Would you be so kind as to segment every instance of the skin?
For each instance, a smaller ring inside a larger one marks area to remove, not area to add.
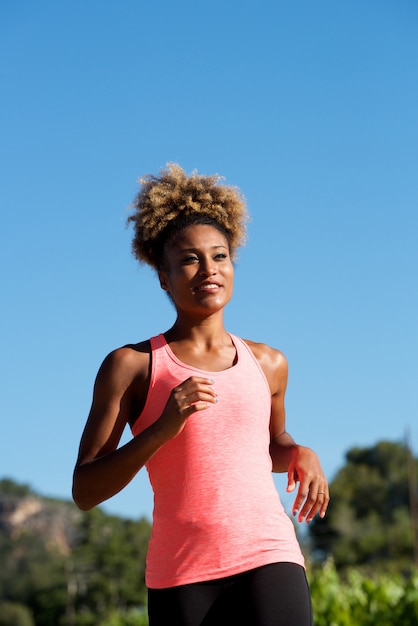
[[[117,448],[126,424],[133,424],[144,407],[149,384],[150,348],[148,341],[115,350],[106,357],[97,375],[91,408],[81,440],[73,481],[73,498],[81,510],[89,510],[122,490],[161,446],[182,431],[191,415],[200,411],[204,420],[204,410],[217,400],[215,386],[210,379],[193,376],[173,389],[162,414],[153,424],[126,444]],[[225,236],[213,226],[195,224],[186,228],[165,247],[164,268],[158,272],[161,288],[169,293],[177,313],[176,321],[165,337],[175,355],[184,363],[206,371],[221,371],[233,366],[236,352],[223,321],[224,308],[232,297],[234,270]],[[293,510],[299,521],[309,521],[317,514],[324,517],[329,501],[328,485],[317,455],[311,449],[296,444],[285,428],[285,407],[284,403],[288,372],[286,359],[282,353],[264,344],[247,341],[266,377],[271,390],[270,449],[274,472],[288,472],[287,490],[296,492]]]

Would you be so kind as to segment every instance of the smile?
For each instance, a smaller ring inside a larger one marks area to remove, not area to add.
[[[216,283],[205,283],[194,288],[192,292],[212,291],[213,291],[220,288],[220,285]]]

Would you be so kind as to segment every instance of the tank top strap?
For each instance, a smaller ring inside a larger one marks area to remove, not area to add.
[[[150,342],[152,351],[159,349],[167,345],[167,343],[163,334],[161,332],[160,334],[155,336],[151,337]]]

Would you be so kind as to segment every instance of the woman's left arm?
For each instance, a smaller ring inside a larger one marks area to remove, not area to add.
[[[320,464],[317,454],[310,448],[296,444],[290,434],[286,432],[285,417],[285,394],[287,385],[288,371],[287,360],[282,353],[263,344],[248,343],[265,374],[271,390],[270,451],[273,467],[273,472],[288,472],[287,492],[293,492],[296,488],[296,483],[300,482],[292,509],[293,515],[298,516],[298,521],[310,522],[317,513],[324,518],[329,502],[329,494],[328,483]]]

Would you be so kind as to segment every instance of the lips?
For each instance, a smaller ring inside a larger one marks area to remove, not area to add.
[[[220,288],[221,286],[220,284],[212,281],[210,282],[206,282],[199,285],[193,288],[193,292],[195,293],[200,292],[213,292]]]

